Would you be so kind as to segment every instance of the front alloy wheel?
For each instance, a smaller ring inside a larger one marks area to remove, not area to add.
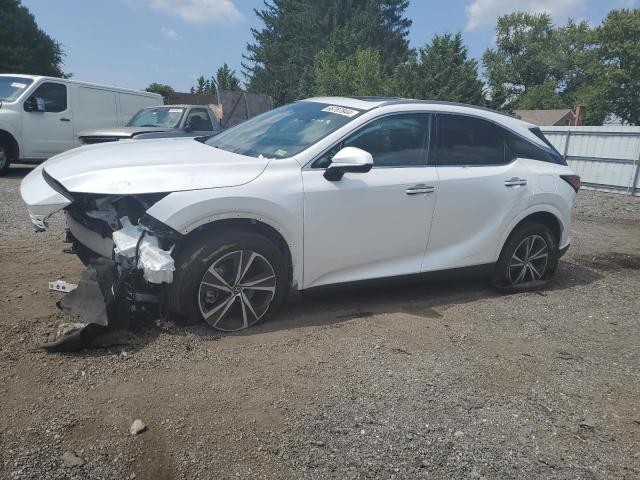
[[[235,331],[248,328],[260,320],[266,313],[276,293],[277,280],[274,268],[264,256],[252,250],[235,250],[215,260],[205,272],[200,283],[198,295],[198,305],[203,318],[214,328],[224,331]]]

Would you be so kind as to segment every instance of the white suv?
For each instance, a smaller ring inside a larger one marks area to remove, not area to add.
[[[87,146],[54,157],[25,177],[20,189],[37,229],[45,228],[48,215],[65,208],[70,240],[85,263],[94,255],[111,259],[118,275],[138,278],[127,285],[160,295],[173,313],[200,317],[219,330],[238,330],[252,325],[280,306],[289,289],[301,291],[323,286],[394,277],[424,277],[445,272],[486,274],[498,288],[511,289],[541,283],[555,272],[560,255],[570,246],[571,209],[580,181],[537,127],[500,113],[466,105],[401,99],[328,97],[305,100],[273,110],[208,139],[161,139]]]

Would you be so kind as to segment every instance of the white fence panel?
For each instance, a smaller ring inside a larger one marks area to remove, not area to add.
[[[544,134],[557,150],[564,155],[568,163],[581,178],[585,187],[600,190],[636,195],[640,195],[640,180],[639,176],[640,156],[640,127],[626,126],[572,127],[540,127]]]

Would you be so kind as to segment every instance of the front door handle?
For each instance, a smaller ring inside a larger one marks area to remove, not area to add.
[[[64,122],[68,122],[72,121],[68,118],[63,118],[65,117],[59,119],[61,120],[59,121]]]
[[[518,186],[522,186],[527,185],[527,180],[522,178],[514,177],[510,179],[505,181],[504,185],[508,187]]]
[[[425,194],[432,193],[435,191],[435,187],[426,185],[427,184],[418,184],[413,186],[406,189],[405,192],[408,195]]]

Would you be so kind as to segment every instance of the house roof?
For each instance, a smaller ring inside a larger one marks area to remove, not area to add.
[[[573,113],[571,109],[549,109],[545,110],[513,110],[516,117],[524,121],[538,125],[545,126],[552,126],[556,125],[563,120],[566,116],[571,115],[573,118]]]

